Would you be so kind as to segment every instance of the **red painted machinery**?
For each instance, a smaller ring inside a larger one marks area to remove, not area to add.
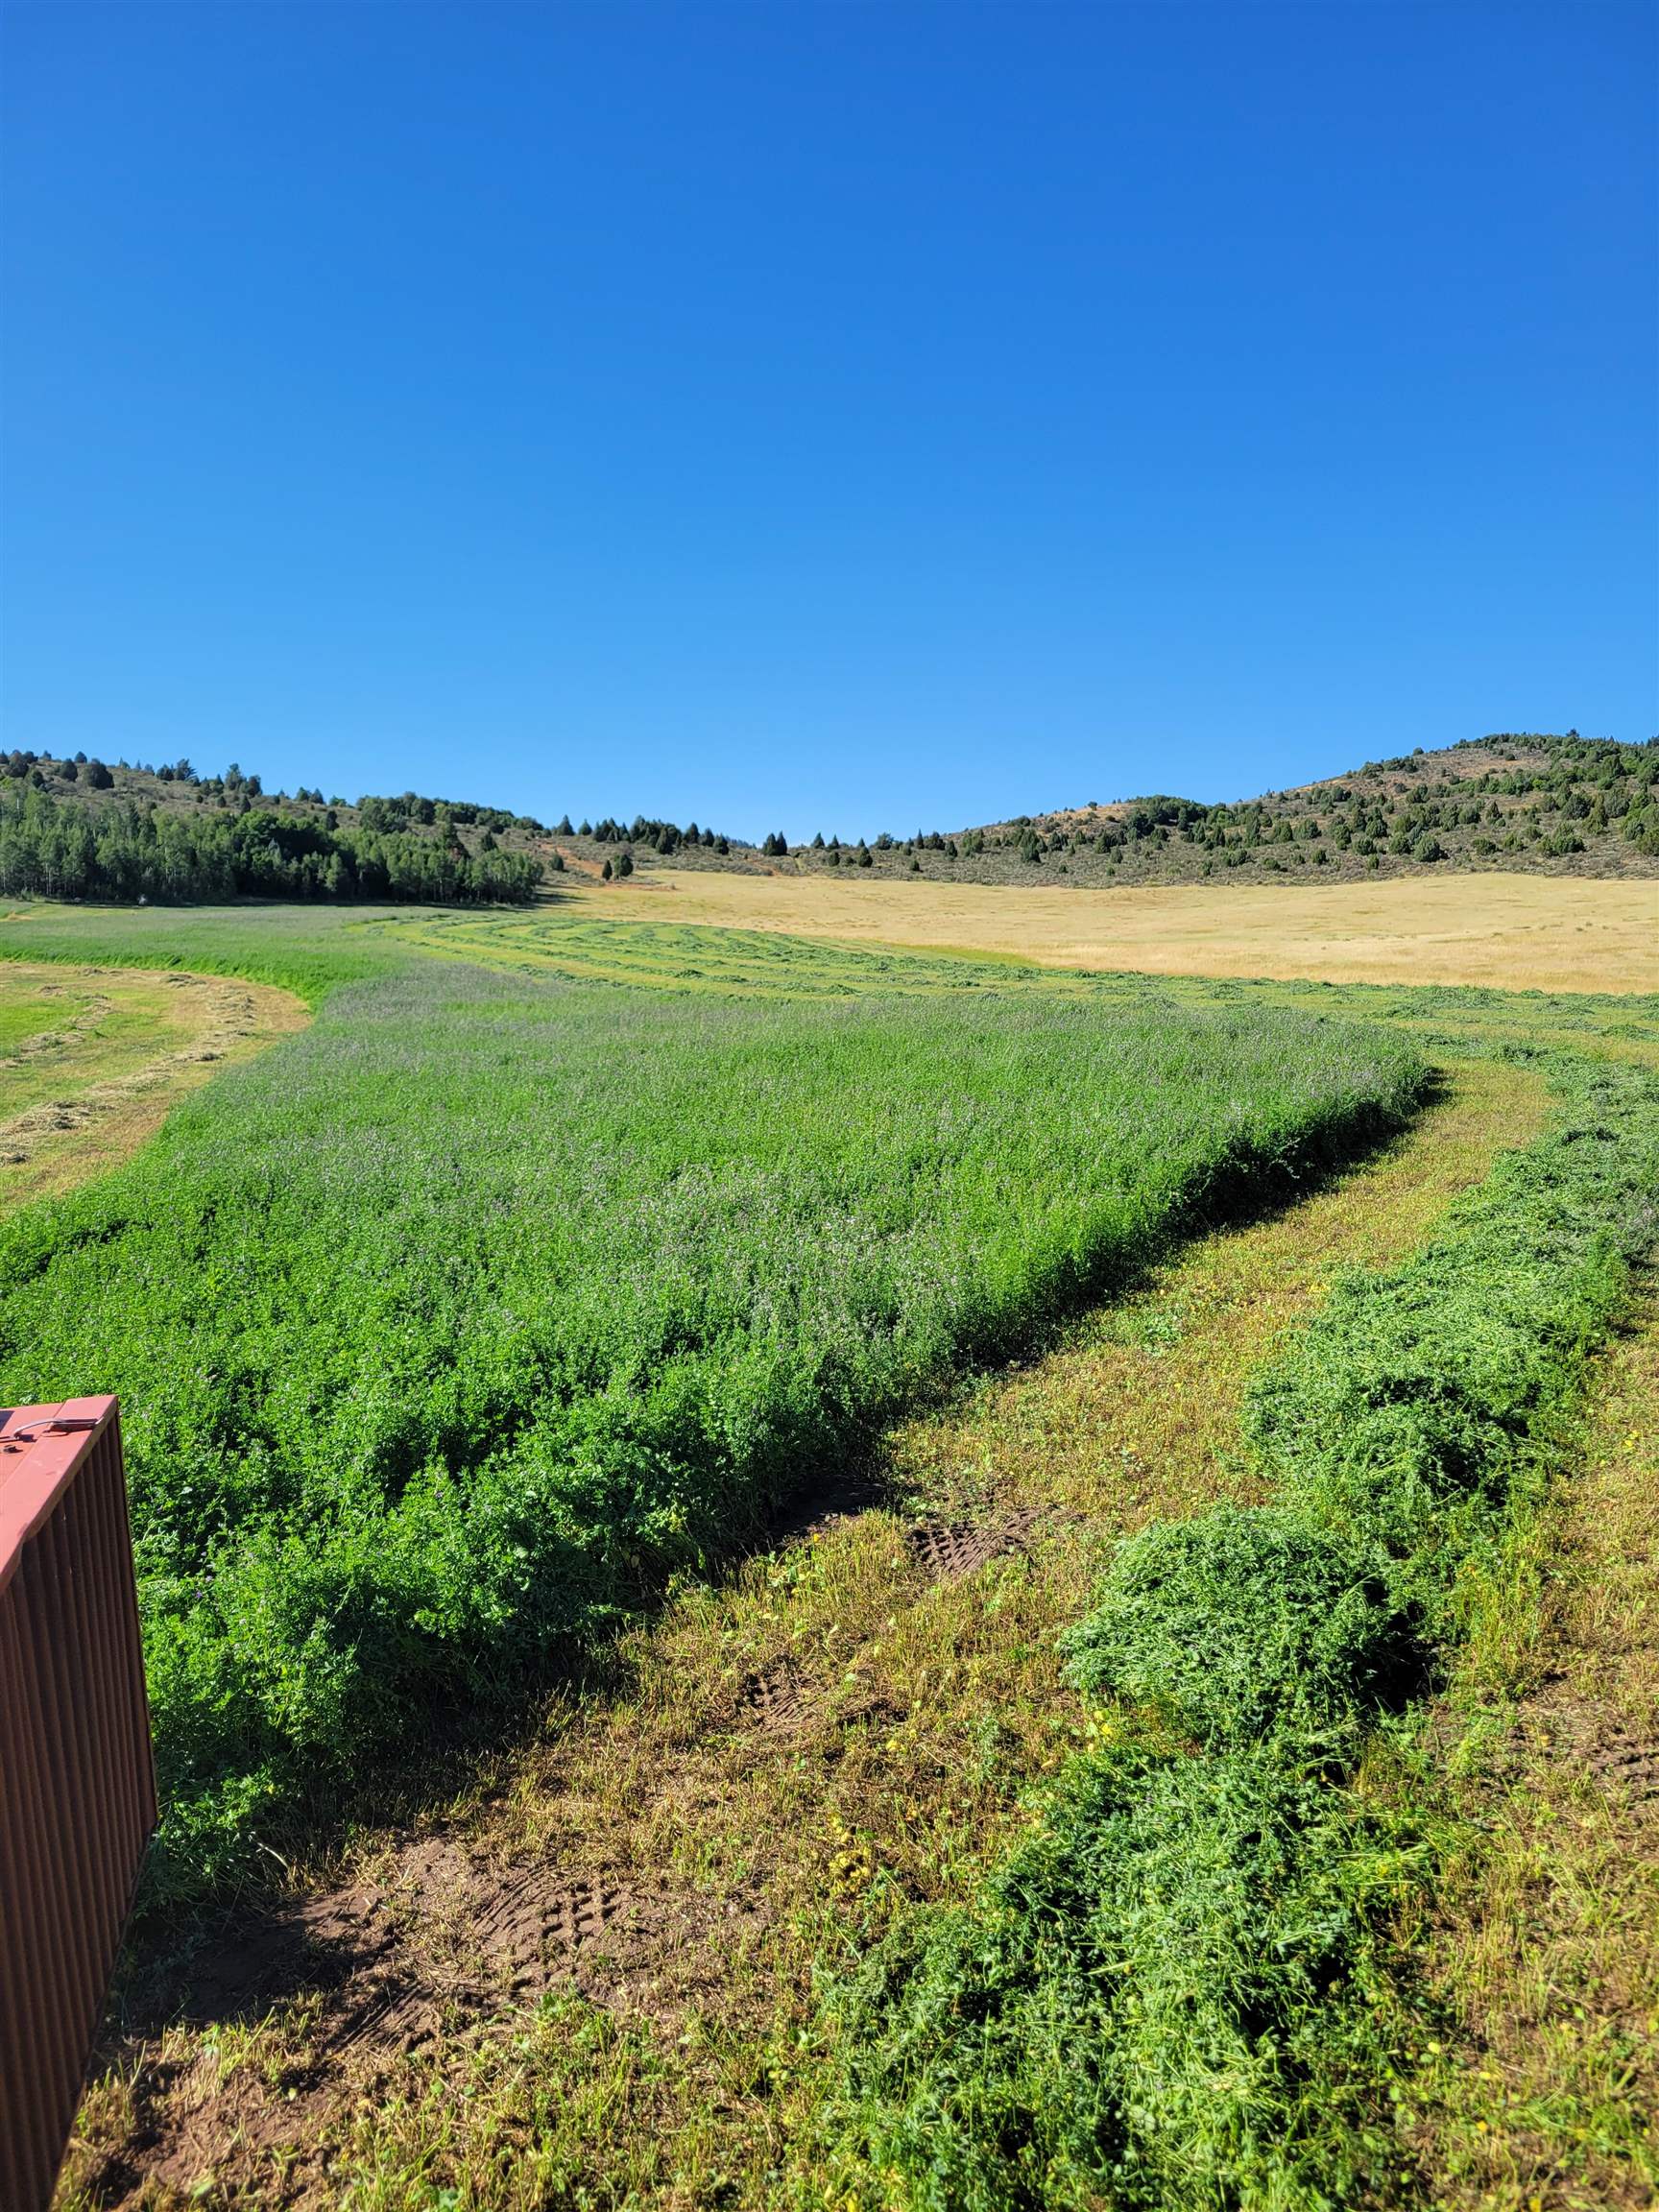
[[[111,1396],[13,1409],[0,1418],[0,2204],[8,2212],[36,2212],[50,2201],[156,1808],[117,1405]]]

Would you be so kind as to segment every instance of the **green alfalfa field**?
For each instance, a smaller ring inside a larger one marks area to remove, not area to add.
[[[1012,963],[597,923],[589,916],[27,911],[4,931],[17,959],[242,976],[304,999],[310,1023],[186,1096],[130,1164],[8,1219],[0,1288],[0,1351],[12,1398],[122,1390],[166,1818],[111,2028],[66,2175],[64,2203],[1112,2205],[1644,2201],[1653,2175],[1642,2030],[1584,1936],[1549,1976],[1599,2030],[1555,2097],[1513,2109],[1494,2047],[1537,2058],[1499,1977],[1468,1975],[1509,1742],[1551,1632],[1538,1529],[1566,1507],[1597,1417],[1599,1360],[1638,1296],[1659,1163],[1652,1002],[1046,974]],[[1643,1794],[1609,1767],[1606,1819],[1640,1824]]]

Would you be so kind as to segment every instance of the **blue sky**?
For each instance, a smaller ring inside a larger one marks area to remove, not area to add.
[[[1650,5],[307,5],[51,1],[4,13],[3,742],[259,769],[269,782],[476,796],[541,813],[639,809],[751,832],[954,826],[1041,805],[1150,790],[1238,797],[1407,748],[1517,726],[1647,737],[1656,727],[1655,22]]]

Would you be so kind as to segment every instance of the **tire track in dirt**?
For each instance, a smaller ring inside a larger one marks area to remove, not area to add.
[[[974,1572],[998,1558],[1026,1550],[1045,1518],[1034,1508],[1028,1508],[980,1523],[934,1519],[922,1521],[905,1533],[908,1549],[932,1580],[949,1580]]]

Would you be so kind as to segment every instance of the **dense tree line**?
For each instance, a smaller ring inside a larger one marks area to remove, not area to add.
[[[358,828],[395,833],[418,828],[479,827],[488,832],[515,830],[528,837],[544,838],[549,832],[537,818],[466,801],[438,798],[408,791],[397,796],[364,795],[357,804]],[[265,795],[261,777],[230,763],[221,776],[200,775],[187,758],[155,765],[122,759],[116,765],[129,777],[153,778],[157,784],[185,786],[198,804],[240,805],[266,797],[279,809],[291,805],[286,792]],[[51,777],[99,792],[116,788],[116,775],[105,762],[83,752],[61,758],[16,748],[0,758],[0,774],[43,789]],[[342,796],[325,801],[322,789],[301,785],[292,794],[292,805],[345,811],[349,805]]]
[[[452,827],[445,838],[373,827],[351,829],[262,807],[232,814],[196,814],[128,803],[93,810],[26,784],[21,790],[0,789],[0,893],[69,900],[174,902],[214,902],[239,898],[455,902],[527,902],[541,878],[541,864],[528,854],[493,850],[468,853]]]
[[[602,844],[620,844],[632,847],[643,846],[663,858],[688,849],[702,848],[725,856],[732,851],[731,839],[692,821],[683,829],[674,823],[637,815],[630,824],[608,816],[594,822],[585,819],[574,829],[567,814],[555,826],[554,834],[589,838]]]
[[[430,798],[410,791],[397,797],[364,795],[357,803],[358,826],[364,830],[396,834],[415,828],[479,827],[488,834],[515,829],[529,836],[543,837],[548,833],[539,819],[468,802]],[[301,791],[296,796],[320,804],[320,794]]]

